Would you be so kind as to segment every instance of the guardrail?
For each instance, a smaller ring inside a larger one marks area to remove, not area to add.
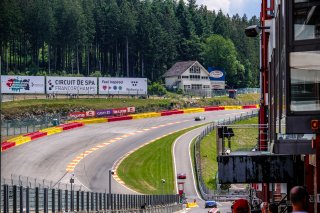
[[[66,189],[51,187],[45,184],[34,187],[12,184],[3,184],[1,187],[1,212],[5,213],[14,212],[27,212],[42,212],[46,213],[51,212],[72,212],[76,211],[99,212],[166,212],[174,212],[182,210],[182,205],[179,204],[179,195],[160,195],[114,194],[95,192],[81,190],[76,190],[70,185],[66,185]]]
[[[197,177],[198,187],[201,195],[205,200],[209,199],[213,199],[219,201],[232,201],[238,198],[242,198],[247,197],[249,196],[249,192],[244,194],[240,194],[236,192],[232,193],[232,191],[226,192],[219,190],[214,191],[208,188],[205,183],[202,176],[201,161],[200,144],[203,138],[207,135],[214,130],[217,125],[226,125],[234,123],[234,122],[244,120],[250,118],[255,117],[258,115],[258,111],[253,111],[250,113],[248,113],[244,115],[235,116],[234,118],[222,119],[215,123],[209,124],[205,130],[201,132],[201,133],[196,139],[194,144],[194,148],[195,169]]]

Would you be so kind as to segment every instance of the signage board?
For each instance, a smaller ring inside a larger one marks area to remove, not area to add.
[[[85,118],[86,116],[86,112],[72,112],[68,114],[69,117],[78,118]]]
[[[127,112],[127,108],[114,108],[116,109],[112,109],[112,113],[115,115],[122,114],[126,114]]]
[[[1,78],[1,91],[2,93],[17,94],[27,94],[25,93],[32,94],[44,94],[45,92],[45,80],[44,76],[22,76],[2,75]]]
[[[46,78],[46,90],[47,94],[53,94],[51,93],[58,94],[97,94],[97,78],[93,77],[53,77],[49,76],[47,77]]]
[[[211,89],[225,89],[225,77],[226,75],[224,70],[216,67],[210,67],[208,68],[210,83],[211,81]]]
[[[95,111],[96,115],[96,117],[104,117],[112,115],[112,109],[108,109],[104,110],[97,110]]]
[[[99,78],[99,94],[108,94],[115,95],[119,94],[124,95],[146,95],[147,93],[147,79],[145,78],[113,78],[101,77],[103,78]]]

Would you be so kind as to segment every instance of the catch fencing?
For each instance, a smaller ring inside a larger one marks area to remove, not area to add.
[[[203,173],[201,163],[201,154],[200,150],[201,142],[205,136],[214,131],[217,125],[228,125],[236,122],[258,116],[258,111],[253,111],[244,115],[242,114],[233,118],[223,119],[215,123],[209,124],[206,129],[203,130],[199,136],[195,139],[194,148],[195,169],[197,177],[198,185],[199,190],[202,196],[205,200],[209,199],[213,199],[219,201],[230,201],[235,200],[239,198],[244,198],[249,197],[249,191],[235,190],[212,190],[207,187],[203,178]]]
[[[71,184],[58,184],[52,185],[52,181],[36,180],[31,178],[28,180],[8,180],[10,181],[2,179],[1,192],[1,212],[5,213],[28,212],[42,212],[46,213],[51,212],[73,212],[77,211],[96,212],[157,212],[161,213],[174,212],[182,210],[182,205],[179,204],[179,195],[153,195],[131,194],[113,194],[89,191],[82,187]]]

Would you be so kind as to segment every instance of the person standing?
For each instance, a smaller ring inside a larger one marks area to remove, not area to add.
[[[292,205],[292,213],[307,213],[308,211],[309,197],[308,193],[304,187],[300,186],[296,186],[292,188],[290,192],[290,198]]]

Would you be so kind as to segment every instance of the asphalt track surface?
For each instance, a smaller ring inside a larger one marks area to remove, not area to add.
[[[13,148],[1,153],[1,177],[10,178],[11,174],[50,180],[54,183],[68,183],[73,172],[66,172],[67,165],[80,154],[93,147],[124,135],[136,132],[140,133],[130,135],[93,152],[88,155],[77,164],[73,173],[77,184],[81,184],[92,191],[103,192],[108,191],[108,171],[113,168],[115,162],[127,153],[135,148],[156,138],[175,131],[208,122],[220,120],[244,113],[251,112],[251,110],[229,110],[227,111],[217,111],[192,114],[185,114],[153,118],[106,123],[87,125],[84,127],[45,137]],[[112,193],[135,193],[113,179],[112,179]],[[206,116],[206,120],[202,121],[194,121],[194,117],[200,115]]]
[[[176,189],[179,181],[184,183],[184,191],[187,202],[193,202],[195,199],[199,207],[192,208],[187,211],[189,212],[196,213],[200,213],[209,212],[210,208],[205,209],[205,201],[201,199],[201,198],[196,186],[196,177],[192,165],[191,159],[193,158],[191,155],[190,150],[193,139],[197,137],[207,126],[207,125],[201,127],[188,132],[178,138],[175,142],[174,146],[174,150],[175,168],[176,174],[181,173],[186,173],[186,179],[176,179]],[[219,208],[212,209],[212,213],[216,212],[218,210],[225,213],[227,212],[231,212],[231,202],[220,202],[217,207]]]

